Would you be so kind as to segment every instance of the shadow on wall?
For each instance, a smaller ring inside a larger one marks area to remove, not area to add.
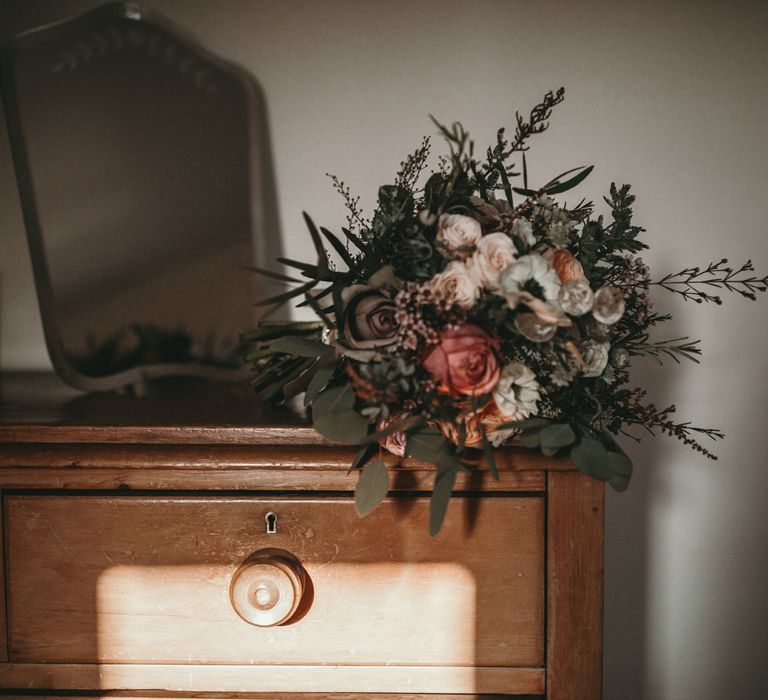
[[[620,698],[624,700],[647,700],[646,685],[649,662],[646,651],[650,635],[648,627],[650,546],[650,514],[653,486],[660,467],[659,450],[654,448],[653,439],[649,437],[640,444],[622,443],[632,458],[635,470],[628,490],[622,494],[606,488],[606,529],[605,580],[611,584],[605,586],[604,645],[604,694],[606,698]],[[647,386],[649,381],[668,388],[672,373],[659,368],[643,367],[632,375],[638,385]],[[659,395],[660,401],[668,397]],[[647,370],[655,370],[654,376]]]

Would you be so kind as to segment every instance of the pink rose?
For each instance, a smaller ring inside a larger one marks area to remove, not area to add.
[[[481,328],[472,324],[465,324],[455,328],[446,328],[441,332],[438,344],[432,347],[423,361],[423,365],[430,374],[441,383],[443,389],[452,394],[469,395],[488,393],[496,386],[500,375],[500,368],[496,354],[500,341],[491,337]]]

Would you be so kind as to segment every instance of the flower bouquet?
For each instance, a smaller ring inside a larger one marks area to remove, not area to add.
[[[649,296],[652,286],[679,293],[688,301],[721,303],[712,290],[725,289],[751,299],[768,288],[768,278],[755,276],[750,262],[734,269],[724,260],[653,280],[638,253],[647,247],[638,237],[644,230],[632,222],[633,196],[628,185],[610,187],[607,216],[596,215],[592,202],[558,203],[555,198],[579,186],[593,167],[576,167],[535,188],[528,183],[526,156],[529,140],[546,129],[553,109],[565,97],[563,89],[548,93],[526,118],[517,112],[514,135],[498,130],[496,142],[479,159],[464,127],[436,125],[451,150],[428,174],[429,138],[402,162],[393,184],[381,187],[373,216],[366,219],[346,184],[332,177],[348,208],[348,224],[337,235],[304,216],[318,259],[313,263],[280,258],[296,275],[255,270],[290,286],[289,290],[258,303],[275,306],[293,299],[315,311],[318,322],[262,323],[245,337],[257,345],[247,358],[253,364],[255,389],[268,401],[284,400],[303,391],[316,430],[333,441],[362,445],[351,467],[361,470],[356,489],[357,510],[365,515],[387,494],[389,479],[382,451],[431,463],[436,467],[430,510],[430,533],[439,532],[458,470],[474,469],[482,460],[497,479],[494,449],[512,440],[548,455],[568,454],[576,467],[622,491],[630,481],[633,465],[614,438],[634,427],[671,434],[708,457],[714,457],[698,440],[722,438],[721,431],[674,420],[674,405],[661,409],[645,401],[645,390],[627,386],[632,357],[698,361],[699,341],[683,338],[652,340],[649,333],[671,316],[655,312]],[[519,169],[511,160],[520,155]]]

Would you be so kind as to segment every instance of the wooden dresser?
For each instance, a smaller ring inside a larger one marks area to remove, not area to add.
[[[500,482],[492,481],[482,469],[460,478],[441,533],[432,539],[427,532],[429,467],[409,460],[394,471],[390,497],[365,519],[357,517],[351,496],[356,477],[346,472],[357,449],[329,444],[297,418],[262,414],[249,389],[183,391],[174,387],[153,398],[74,394],[49,377],[4,376],[0,385],[0,478],[4,556],[4,606],[0,606],[0,695],[67,691],[67,696],[194,697],[313,698],[457,698],[544,697],[554,700],[596,700],[601,694],[603,527],[603,484],[574,471],[567,462],[512,448],[499,454]]]

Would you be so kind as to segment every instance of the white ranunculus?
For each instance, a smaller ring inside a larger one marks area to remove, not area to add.
[[[526,288],[527,283],[534,282],[538,286],[544,301],[555,302],[558,298],[560,287],[559,277],[554,269],[541,255],[534,253],[519,258],[500,273],[499,281],[500,289],[505,295],[511,308],[516,307],[524,293],[532,290]]]
[[[573,316],[582,316],[592,309],[594,298],[594,294],[591,289],[589,283],[586,279],[570,279],[563,283],[559,295],[559,302],[562,309],[567,313]]]
[[[582,363],[583,367],[582,374],[586,377],[597,377],[601,375],[607,366],[609,355],[610,344],[606,342],[599,342],[592,340],[588,340],[584,342],[582,349]]]
[[[472,257],[468,266],[470,273],[479,285],[496,292],[499,288],[499,274],[516,260],[516,249],[513,242],[507,234],[500,232],[495,232],[486,235],[481,238]]]
[[[482,230],[479,222],[469,216],[458,214],[442,214],[438,220],[437,240],[445,245],[449,251],[467,256],[473,247],[477,245],[482,236]]]
[[[481,291],[480,287],[470,273],[467,265],[460,261],[451,261],[442,272],[437,274],[430,280],[429,284],[435,294],[452,302],[466,309],[472,307],[478,299]]]
[[[520,362],[514,362],[503,368],[497,385],[493,393],[493,398],[500,411],[505,415],[514,416],[516,420],[521,420],[535,413],[537,409],[537,403],[540,397],[539,385],[532,370]]]

